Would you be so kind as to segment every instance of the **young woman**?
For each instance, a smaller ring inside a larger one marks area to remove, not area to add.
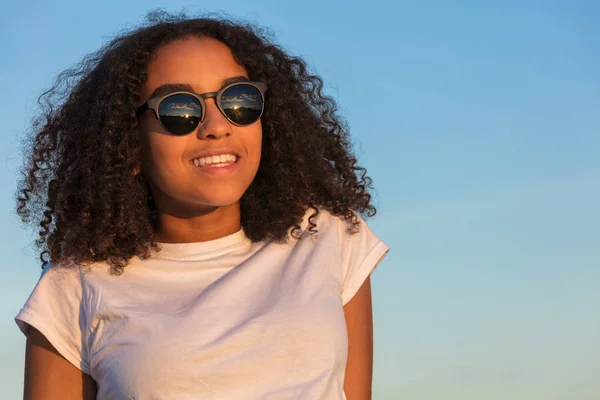
[[[352,154],[347,131],[337,115],[333,100],[323,95],[321,78],[308,73],[304,62],[271,43],[259,29],[225,20],[151,14],[148,23],[113,40],[102,50],[85,58],[79,68],[61,73],[54,87],[44,95],[46,108],[36,125],[18,201],[18,212],[25,221],[38,224],[43,271],[40,280],[15,321],[26,335],[25,399],[369,399],[371,395],[372,353],[372,314],[369,276],[389,248],[359,218],[375,214],[369,193],[370,181]]]

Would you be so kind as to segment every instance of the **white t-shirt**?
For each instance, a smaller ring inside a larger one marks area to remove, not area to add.
[[[322,210],[316,219],[318,235],[282,244],[273,241],[252,243],[242,231],[208,242],[177,244],[161,244],[162,251],[145,260],[134,258],[119,277],[110,275],[106,264],[94,264],[90,269],[46,267],[33,292],[16,318],[16,322],[25,334],[29,324],[41,331],[61,355],[97,382],[99,399],[205,399],[323,399],[344,400],[343,387],[348,345],[343,307],[354,295],[389,248],[362,222],[360,231],[353,235],[347,233],[344,221]]]

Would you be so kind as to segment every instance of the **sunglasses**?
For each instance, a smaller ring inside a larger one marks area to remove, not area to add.
[[[184,91],[174,92],[152,98],[142,105],[135,113],[138,117],[148,110],[152,110],[162,126],[168,133],[179,136],[186,135],[196,130],[199,124],[205,119],[206,107],[205,99],[214,98],[217,106],[221,113],[233,124],[239,126],[245,126],[250,125],[259,120],[264,110],[264,95],[268,87],[264,82],[250,81],[232,83],[223,87],[217,92],[211,92],[200,94]]]

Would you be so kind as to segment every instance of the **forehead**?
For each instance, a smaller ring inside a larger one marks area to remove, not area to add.
[[[224,80],[235,76],[247,76],[245,69],[236,61],[230,49],[223,43],[211,38],[204,38],[193,37],[174,41],[156,50],[148,66],[147,73],[147,80],[142,88],[142,98],[146,99],[157,87],[167,84],[183,83],[191,86],[196,93],[201,93],[219,90]]]

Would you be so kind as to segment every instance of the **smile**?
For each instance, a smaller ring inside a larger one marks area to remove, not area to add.
[[[216,155],[198,158],[192,160],[196,167],[201,166],[215,168],[227,167],[233,164],[237,161],[237,157],[232,154],[223,154],[219,155]]]

